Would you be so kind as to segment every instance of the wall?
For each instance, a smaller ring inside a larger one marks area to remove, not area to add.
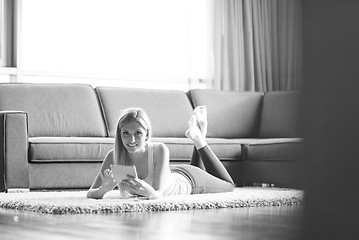
[[[306,194],[306,201],[304,219],[304,239],[359,239],[358,229],[359,223],[359,90],[359,0],[302,0],[303,5],[304,85],[305,96],[302,110],[305,144],[303,176],[303,181]]]

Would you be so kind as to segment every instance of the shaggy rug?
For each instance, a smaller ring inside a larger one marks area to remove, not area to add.
[[[304,199],[304,193],[300,190],[276,188],[246,187],[236,188],[234,192],[225,193],[205,194],[178,196],[172,196],[154,200],[138,197],[131,197],[127,199],[119,199],[119,191],[112,191],[107,193],[103,199],[97,200],[86,198],[86,191],[54,191],[48,192],[36,191],[12,193],[0,193],[0,207],[6,209],[22,210],[48,214],[88,214],[111,213],[136,212],[157,211],[167,211],[186,210],[203,209],[226,208],[250,207],[269,206],[296,205],[301,204]]]

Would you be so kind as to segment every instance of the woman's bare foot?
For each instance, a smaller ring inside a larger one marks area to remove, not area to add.
[[[208,123],[207,118],[207,111],[206,106],[198,106],[194,109],[194,113],[197,118],[198,126],[201,132],[203,137],[206,138],[207,132]]]
[[[189,127],[185,133],[185,136],[193,141],[194,144],[197,149],[203,148],[203,147],[207,145],[207,144],[198,125],[197,117],[194,115],[193,115],[188,122],[188,125]]]

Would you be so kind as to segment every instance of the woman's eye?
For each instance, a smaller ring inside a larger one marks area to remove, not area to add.
[[[142,134],[142,132],[137,132],[136,134],[139,136],[143,135]]]
[[[128,135],[128,132],[122,132],[123,135]]]

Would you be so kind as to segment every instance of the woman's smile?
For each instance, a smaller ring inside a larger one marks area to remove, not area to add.
[[[127,144],[130,148],[134,148],[137,147],[138,144],[136,143],[129,143]]]
[[[141,124],[135,121],[130,121],[130,122],[124,125],[121,130],[121,137],[123,144],[127,150],[128,151],[132,153],[141,151],[145,151],[146,147],[147,131]]]

